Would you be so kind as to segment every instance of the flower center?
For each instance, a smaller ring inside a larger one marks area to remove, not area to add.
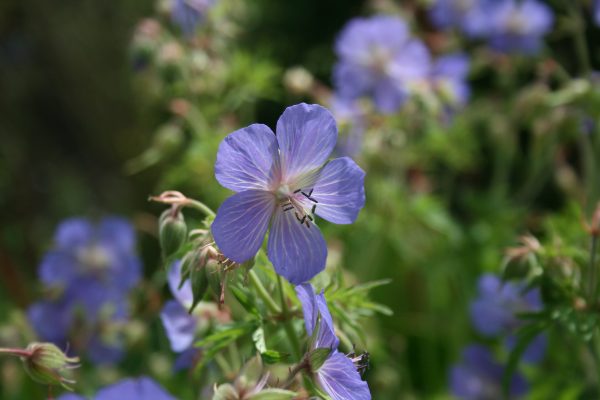
[[[314,189],[297,189],[290,194],[287,185],[283,185],[277,190],[276,194],[280,202],[283,212],[293,212],[296,218],[300,224],[310,228],[310,222],[314,221],[313,216],[317,208],[318,202],[313,196]],[[283,198],[279,196],[283,188],[285,188],[285,194]],[[313,204],[310,208],[310,211],[304,206]]]
[[[523,15],[519,12],[515,10],[507,19],[506,24],[506,28],[508,32],[512,34],[517,35],[525,34],[527,30],[527,22]]]
[[[81,265],[88,271],[94,272],[98,272],[102,271],[106,269],[110,266],[110,258],[106,251],[100,246],[96,245],[93,245],[86,248],[81,249],[77,254],[77,258]]]

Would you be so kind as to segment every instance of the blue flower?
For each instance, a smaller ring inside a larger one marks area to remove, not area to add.
[[[597,26],[600,26],[600,0],[594,0],[593,3],[593,17],[594,21]]]
[[[367,382],[363,381],[352,359],[337,350],[340,340],[336,337],[332,318],[327,306],[325,298],[323,293],[316,295],[311,284],[303,284],[296,287],[296,292],[302,305],[307,334],[311,337],[317,325],[317,321],[320,316],[319,329],[309,351],[319,348],[330,348],[331,352],[321,367],[315,372],[317,384],[334,400],[367,400],[371,399],[370,391]]]
[[[175,353],[180,353],[175,363],[175,370],[190,368],[198,354],[198,349],[193,347],[193,343],[199,332],[206,330],[213,319],[218,319],[222,322],[229,321],[229,315],[225,312],[220,312],[215,303],[202,301],[197,304],[192,314],[188,313],[193,301],[193,294],[190,281],[186,280],[179,289],[182,264],[179,260],[171,265],[167,276],[169,288],[175,299],[167,301],[163,307],[160,316],[172,349]]]
[[[214,4],[217,0],[173,0],[171,12],[171,17],[174,23],[178,25],[183,33],[187,36],[190,36],[194,34],[197,27],[203,20],[206,13]]]
[[[525,0],[521,1],[509,0],[503,0],[495,3],[489,11],[490,20],[489,21],[490,26],[489,37],[491,46],[497,50],[504,52],[516,52],[530,54],[536,53],[540,49],[543,37],[552,27],[554,18],[551,9],[544,4],[536,0]]]
[[[512,348],[514,344],[514,337],[508,335],[513,335],[522,324],[518,317],[518,313],[541,311],[542,305],[539,290],[535,289],[527,291],[523,285],[508,282],[504,283],[495,275],[487,274],[481,277],[478,284],[479,292],[478,298],[471,303],[470,311],[472,323],[477,331],[481,334],[488,337],[503,336],[508,336],[507,341],[508,348]],[[537,362],[543,357],[546,346],[546,338],[543,334],[534,339],[522,356],[524,360],[533,363]]]
[[[469,99],[470,89],[467,82],[470,66],[469,58],[465,54],[459,53],[439,57],[433,65],[430,77],[430,82],[434,89],[444,102],[450,108],[455,108],[465,105]]]
[[[127,320],[127,296],[130,289],[136,285],[141,276],[141,263],[135,253],[135,235],[132,227],[126,220],[112,217],[103,219],[96,227],[86,219],[77,218],[69,219],[60,224],[55,235],[55,246],[45,256],[39,268],[40,279],[50,291],[56,294],[53,298],[33,304],[28,311],[28,317],[38,335],[43,339],[63,346],[68,342],[78,349],[86,349],[93,362],[115,362],[121,357],[122,337],[116,328]],[[77,332],[76,337],[70,337],[75,326],[82,328],[84,332]]]
[[[489,5],[495,0],[437,0],[432,5],[429,12],[431,19],[435,26],[441,29],[446,29],[452,27],[458,27],[467,35],[473,37],[479,37],[484,35],[487,31],[489,27],[489,14],[485,13],[489,9]]]
[[[467,347],[463,350],[461,362],[452,367],[450,374],[450,389],[453,395],[463,400],[499,400],[504,399],[502,391],[502,380],[504,372],[504,368],[494,360],[492,354],[485,347],[477,345],[472,345]],[[523,395],[527,392],[528,388],[527,382],[522,375],[517,373],[512,376],[510,387],[510,399],[519,397]]]
[[[364,172],[350,158],[342,157],[327,162],[336,143],[337,131],[335,120],[329,111],[318,105],[299,104],[286,109],[277,123],[277,136],[265,125],[255,124],[229,134],[220,144],[215,167],[216,178],[222,186],[237,192],[222,204],[212,225],[212,233],[216,243],[223,254],[232,261],[241,263],[253,258],[261,246],[267,230],[271,226],[267,247],[267,255],[278,273],[294,284],[306,282],[324,269],[327,253],[326,243],[314,220],[314,214],[334,223],[347,224],[354,222],[365,202],[364,185]]]
[[[158,400],[175,400],[175,398],[168,393],[158,384],[150,378],[146,377],[141,377],[137,378],[130,378],[122,380],[112,385],[100,390],[93,399],[96,400]],[[56,400],[86,400],[83,396],[68,393],[61,396]]]
[[[409,96],[411,83],[425,78],[429,70],[429,52],[422,42],[412,38],[406,25],[400,18],[389,16],[377,16],[369,18],[357,18],[350,21],[344,28],[337,39],[335,50],[339,60],[335,66],[333,79],[337,93],[342,97],[350,100],[363,96],[371,96],[376,106],[381,112],[390,113],[397,111]]]

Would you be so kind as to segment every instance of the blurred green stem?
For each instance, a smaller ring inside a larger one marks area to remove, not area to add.
[[[575,49],[580,66],[584,75],[587,76],[592,72],[590,57],[585,36],[585,30],[586,26],[582,6],[580,1],[575,0],[569,3],[572,3],[570,7],[573,24],[573,29],[575,45]]]
[[[597,280],[598,278],[596,264],[596,257],[597,249],[598,235],[592,234],[591,246],[590,253],[589,276],[590,284],[590,293],[591,305],[595,311],[597,304]]]
[[[270,312],[274,314],[280,314],[281,312],[278,306],[273,300],[263,285],[255,271],[251,269],[248,274],[249,278],[250,278],[250,282],[257,292],[257,293],[266,305]]]
[[[192,207],[200,211],[206,215],[206,216],[214,218],[216,214],[215,213],[215,212],[203,203],[199,201],[192,199],[188,198],[185,205]]]
[[[285,296],[283,286],[283,282],[281,276],[277,274],[278,289],[279,289],[282,311],[284,322],[284,328],[288,336],[293,352],[293,356],[297,359],[299,359],[301,355],[300,347],[300,343],[295,330],[294,329],[290,315],[289,308]]]

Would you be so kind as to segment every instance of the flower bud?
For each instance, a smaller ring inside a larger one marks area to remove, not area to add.
[[[174,254],[185,243],[187,236],[187,227],[182,213],[176,208],[172,208],[164,211],[159,220],[159,239],[162,252],[164,257],[168,257]]]
[[[69,378],[69,370],[79,367],[79,357],[69,357],[56,346],[51,343],[31,343],[24,351],[30,354],[20,356],[26,371],[34,381],[44,384],[53,385],[61,385],[66,389],[71,390],[75,381]]]

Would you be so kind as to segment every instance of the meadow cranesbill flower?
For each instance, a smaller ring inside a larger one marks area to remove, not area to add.
[[[471,320],[476,330],[481,334],[488,337],[507,336],[508,347],[513,347],[514,339],[512,335],[523,324],[518,317],[519,313],[540,311],[543,306],[538,288],[527,291],[524,285],[508,282],[502,282],[496,275],[486,274],[479,279],[478,287],[479,295],[471,304],[470,308]],[[543,357],[546,346],[546,339],[545,335],[538,335],[531,343],[522,356],[524,360],[530,362],[537,362]]]
[[[203,20],[207,11],[213,6],[216,0],[172,0],[171,17],[174,23],[178,25],[183,33],[187,36],[190,36],[194,34],[196,29]]]
[[[463,350],[461,362],[452,367],[450,373],[449,386],[453,395],[463,400],[500,400],[505,398],[502,391],[502,380],[504,372],[504,368],[494,360],[492,355],[487,348],[477,345],[472,345],[467,347]],[[527,383],[522,375],[517,373],[512,376],[510,386],[510,398],[515,399],[525,394],[528,389]]]
[[[446,29],[452,27],[456,27],[466,34],[472,37],[476,37],[481,36],[486,33],[488,26],[488,17],[486,11],[494,0],[436,0],[432,5],[429,12],[431,19],[435,26],[441,29]]]
[[[127,318],[127,293],[139,281],[141,273],[141,264],[135,253],[135,236],[132,226],[126,221],[120,218],[110,217],[102,220],[96,226],[86,219],[76,218],[66,220],[58,228],[55,235],[55,247],[45,255],[39,269],[39,277],[53,297],[47,300],[35,303],[28,309],[28,317],[38,335],[43,339],[64,346],[68,341],[78,350],[85,348],[93,361],[102,362],[110,362],[118,360],[121,355],[121,337],[115,327],[124,323]],[[71,338],[71,333],[76,325],[83,331]]]
[[[333,223],[348,224],[355,220],[365,201],[364,186],[364,171],[349,158],[343,157],[328,161],[337,139],[336,121],[328,110],[318,105],[299,104],[287,108],[277,122],[277,136],[265,125],[254,124],[229,134],[220,144],[215,167],[216,178],[222,186],[237,192],[221,205],[211,228],[214,239],[220,250],[230,260],[241,263],[253,258],[261,246],[267,230],[271,225],[267,247],[267,254],[277,272],[294,284],[306,282],[324,269],[327,253],[326,243],[314,220],[315,214]]]
[[[357,18],[349,22],[343,29],[336,42],[335,50],[339,60],[335,66],[333,78],[337,94],[351,100],[363,96],[371,96],[379,111],[389,113],[397,111],[410,94],[410,84],[425,77],[429,69],[429,52],[422,42],[412,37],[404,21],[397,17],[389,16],[377,16],[369,18]]]
[[[333,400],[366,400],[371,399],[370,391],[367,383],[362,380],[357,368],[363,367],[355,364],[361,357],[351,358],[338,351],[339,339],[336,337],[332,318],[327,306],[323,292],[316,296],[313,286],[309,284],[296,285],[296,292],[302,305],[306,329],[309,336],[313,337],[309,351],[326,348],[331,350],[322,364],[316,370],[310,365],[311,370],[315,375],[317,383]],[[313,335],[315,328],[319,331]]]
[[[495,2],[488,16],[490,25],[489,38],[491,46],[497,50],[504,52],[518,52],[530,54],[535,53],[540,49],[543,37],[552,27],[554,18],[551,9],[546,5],[536,0],[525,0],[521,1],[511,0],[503,0]]]
[[[181,274],[181,261],[176,261],[171,266],[168,272],[168,285],[175,299],[165,303],[161,312],[160,316],[172,349],[175,353],[181,353],[175,363],[177,369],[188,367],[192,364],[194,357],[197,353],[197,349],[192,346],[197,334],[208,327],[212,319],[218,319],[222,322],[228,322],[228,313],[219,311],[216,303],[208,302],[199,302],[191,314],[187,313],[193,303],[193,295],[190,281],[186,280],[180,288]]]
[[[92,398],[95,400],[174,400],[176,399],[163,389],[160,385],[150,378],[146,377],[140,377],[138,378],[130,378],[122,380],[112,385],[102,389]],[[71,394],[66,394],[59,397],[57,400],[86,400],[83,396]]]

